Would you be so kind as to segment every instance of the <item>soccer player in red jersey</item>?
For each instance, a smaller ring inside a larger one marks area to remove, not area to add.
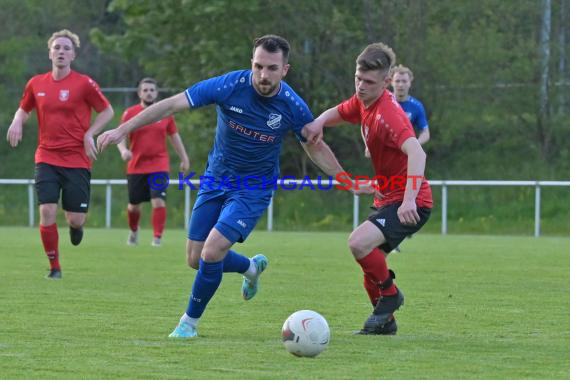
[[[114,113],[110,104],[92,79],[71,69],[71,64],[76,56],[76,50],[81,45],[78,36],[68,30],[64,29],[53,34],[48,41],[49,58],[52,62],[52,71],[34,76],[27,83],[18,109],[8,130],[7,139],[12,147],[16,147],[23,137],[23,125],[28,119],[32,110],[36,108],[39,130],[39,141],[35,156],[35,182],[40,214],[40,234],[44,249],[50,263],[50,272],[46,278],[60,279],[62,275],[59,259],[58,236],[56,221],[57,209],[61,191],[62,205],[70,230],[70,237],[73,245],[79,245],[83,236],[83,229],[89,204],[90,192],[91,164],[96,158],[96,149],[93,138],[112,118]],[[92,108],[99,114],[91,124]]]
[[[412,125],[392,93],[386,89],[390,82],[390,73],[395,61],[395,55],[391,48],[381,43],[375,43],[366,47],[356,59],[355,87],[356,93],[350,98],[324,112],[313,122],[319,128],[336,125],[342,122],[347,122],[360,125],[377,176],[388,179],[374,186],[379,209],[353,231],[348,242],[352,254],[364,272],[364,285],[374,308],[360,332],[364,334],[396,334],[397,328],[394,312],[403,304],[404,297],[394,282],[395,275],[387,268],[386,255],[406,237],[418,231],[428,220],[432,206],[432,196],[429,184],[424,178],[426,155],[416,137]],[[314,146],[304,145],[313,160],[326,173],[333,176],[344,171],[326,144],[322,142]],[[375,192],[370,188],[361,188],[354,193]],[[405,177],[405,184],[395,183]]]
[[[142,202],[150,201],[152,206],[152,221],[154,236],[152,242],[152,246],[160,246],[163,232],[166,221],[166,187],[150,185],[149,181],[162,181],[169,171],[169,157],[166,145],[167,135],[180,159],[180,172],[186,172],[189,168],[189,160],[181,138],[177,130],[174,117],[170,116],[154,123],[145,126],[130,133],[128,137],[130,144],[129,149],[125,140],[117,145],[123,160],[128,161],[127,172],[129,200],[127,211],[130,230],[127,245],[138,245],[138,229]],[[144,78],[139,83],[137,93],[141,102],[125,110],[121,119],[121,124],[127,121],[155,102],[158,96],[157,82],[152,78]],[[153,173],[162,173],[153,177]]]

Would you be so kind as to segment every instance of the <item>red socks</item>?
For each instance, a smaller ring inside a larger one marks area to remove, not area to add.
[[[165,226],[166,218],[166,208],[164,207],[157,207],[152,209],[152,222],[154,233],[154,237],[157,238],[161,238]]]
[[[46,226],[40,225],[40,233],[43,246],[50,263],[50,269],[55,269],[60,270],[59,256],[58,247],[58,231],[56,223]]]
[[[131,231],[137,231],[138,229],[139,222],[140,218],[140,214],[141,215],[139,210],[127,210],[128,214],[128,221]]]
[[[357,261],[362,268],[364,275],[364,286],[373,305],[376,305],[376,303],[381,294],[385,296],[395,295],[398,291],[394,283],[387,289],[380,291],[378,284],[388,280],[390,276],[385,256],[379,248],[375,248],[365,257]]]
[[[154,233],[154,238],[160,238],[162,235],[165,227],[166,219],[166,207],[157,207],[152,209],[152,222]],[[139,210],[135,211],[128,210],[128,220],[131,231],[137,231],[141,214]]]
[[[381,293],[380,294],[380,289],[376,282],[373,281],[371,277],[365,273],[364,276],[364,287],[366,291],[373,306],[376,306],[380,297]]]

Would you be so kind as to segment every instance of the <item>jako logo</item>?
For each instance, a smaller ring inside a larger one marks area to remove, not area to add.
[[[242,114],[243,112],[244,111],[240,108],[234,106],[230,106],[230,108],[228,108],[232,111]]]

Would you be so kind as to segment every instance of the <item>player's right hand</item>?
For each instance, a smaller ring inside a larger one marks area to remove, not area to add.
[[[323,136],[323,129],[324,125],[320,120],[316,119],[314,121],[305,125],[302,130],[301,133],[305,138],[309,144],[318,144],[322,140]]]
[[[12,147],[16,147],[18,144],[22,139],[23,132],[22,124],[14,123],[12,123],[8,130],[7,135],[7,140],[11,146]]]
[[[132,159],[132,152],[128,149],[126,149],[120,152],[121,156],[121,157],[124,161],[128,161]]]
[[[105,148],[111,144],[117,144],[123,140],[126,136],[126,133],[119,127],[114,129],[107,131],[97,137],[97,147],[99,152],[102,152]]]
[[[397,212],[398,217],[401,223],[407,225],[417,225],[421,220],[419,215],[417,211],[417,206],[415,201],[408,201],[404,200],[398,209]]]

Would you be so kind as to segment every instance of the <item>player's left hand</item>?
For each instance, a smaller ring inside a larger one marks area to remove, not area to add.
[[[95,161],[97,158],[97,150],[95,144],[94,139],[92,135],[88,133],[87,132],[84,136],[84,146],[85,152],[88,157],[91,161]]]
[[[369,183],[367,184],[359,184],[358,189],[354,188],[351,188],[352,193],[355,195],[363,195],[361,194],[370,195],[375,194],[376,190]]]
[[[417,207],[415,201],[408,201],[404,200],[401,205],[397,210],[397,214],[401,223],[407,225],[416,225],[420,222],[420,217],[417,211]]]
[[[374,195],[377,199],[381,200],[387,196],[379,190],[377,189],[374,190]]]
[[[185,160],[181,160],[180,165],[180,172],[182,173],[186,173],[188,170],[190,166],[189,160],[187,159],[183,159]]]
[[[120,127],[107,131],[97,137],[97,146],[98,152],[102,152],[108,145],[113,144],[117,144],[123,140],[127,136]]]

